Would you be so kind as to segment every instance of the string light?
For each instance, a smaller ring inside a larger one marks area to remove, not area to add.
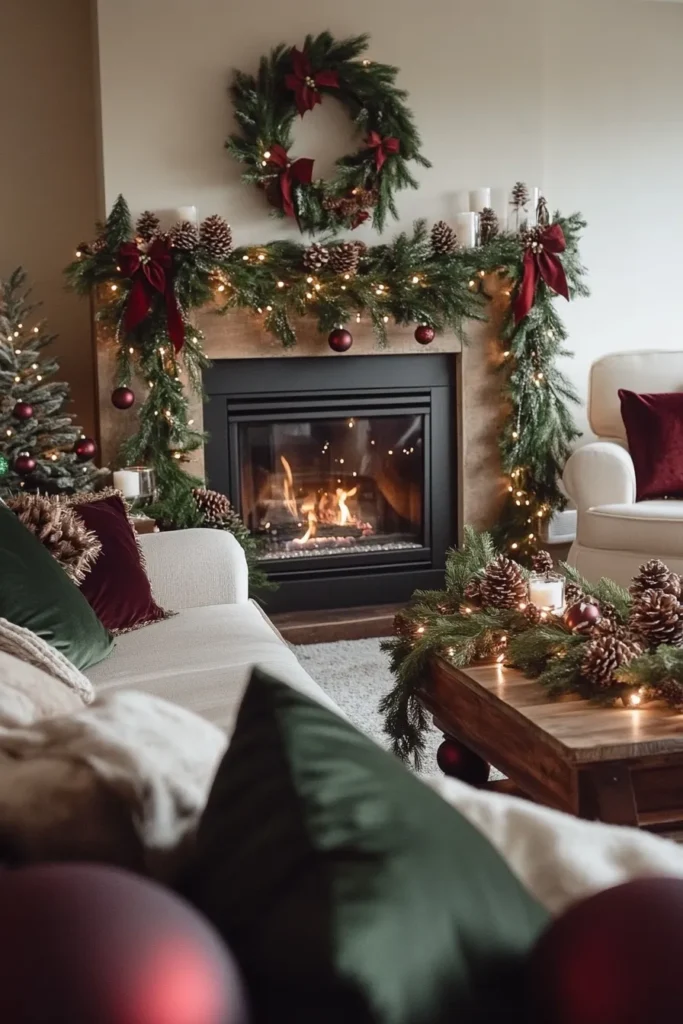
[[[306,279],[308,284],[312,284],[314,279],[313,278],[312,276],[308,276]]]
[[[221,283],[218,287],[217,290],[219,292],[224,292],[225,290],[225,285]]]
[[[271,152],[267,150],[267,151],[264,152],[264,158],[266,161],[270,159],[271,157]]]
[[[23,353],[22,352],[20,349],[16,349],[15,352],[16,355],[19,356]]]
[[[309,292],[306,293],[306,298],[310,300],[314,297],[313,293],[309,291]]]
[[[519,434],[517,431],[513,431],[512,434],[512,438],[516,440],[517,439],[519,438]]]
[[[17,325],[19,330],[23,329],[23,323],[20,323]]]
[[[361,316],[358,312],[356,315],[356,323],[360,323],[361,321]]]
[[[279,289],[283,289],[285,286],[285,282],[283,281],[279,281],[277,282],[277,286]]]
[[[6,431],[6,435],[9,437],[11,437],[13,432],[12,431],[11,429],[7,429]]]
[[[39,382],[41,382],[43,378],[42,379],[42,375],[38,374],[36,377],[36,380]]]
[[[134,347],[132,346],[130,346],[128,350],[129,352],[129,354],[133,355],[135,351]]]
[[[82,254],[81,250],[76,250],[76,252],[75,254],[77,258],[81,258]]]
[[[267,305],[266,308],[267,311],[269,312],[273,310],[273,309],[272,305]]]
[[[503,352],[503,358],[505,359],[509,358],[511,353],[509,352],[511,351],[507,350]]]
[[[18,330],[14,332],[14,337],[17,338],[19,337],[19,332]]]
[[[351,275],[348,273],[347,273],[343,275],[345,281],[351,280],[350,279]]]
[[[258,259],[261,263],[262,262],[266,260],[266,255],[263,253],[259,253],[258,255]]]
[[[173,454],[174,459],[179,460],[181,460],[182,456],[183,455],[179,452],[174,452],[174,456]]]
[[[383,321],[385,324],[388,323],[390,318],[388,316],[384,316],[383,319]]]
[[[21,381],[21,377],[17,375],[14,379],[15,383],[20,383]]]
[[[320,283],[316,283],[314,287],[316,289],[314,290],[318,292],[321,290],[322,286]]]
[[[116,292],[118,290],[118,286],[116,284],[112,284],[110,287],[110,288],[112,292]]]
[[[414,284],[418,284],[420,280],[419,276],[418,275],[414,275],[412,278],[412,283]]]
[[[37,334],[39,333],[39,329],[38,327],[34,327],[33,329],[33,333]]]
[[[39,366],[39,364],[35,363],[32,364],[32,369],[35,370],[37,370]]]
[[[423,626],[421,626],[417,628],[416,632],[420,635],[425,633],[425,627]]]

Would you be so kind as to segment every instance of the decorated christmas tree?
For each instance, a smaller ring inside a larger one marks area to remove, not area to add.
[[[19,268],[0,287],[0,496],[10,494],[21,489],[54,493],[91,490],[107,472],[95,467],[92,461],[96,450],[94,442],[85,436],[65,410],[69,395],[68,384],[53,380],[58,370],[58,362],[45,353],[55,338],[46,332],[43,322],[35,319],[35,306],[30,304],[25,273]]]

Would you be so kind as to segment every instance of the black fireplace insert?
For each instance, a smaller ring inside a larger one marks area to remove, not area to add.
[[[268,596],[269,611],[360,606],[406,601],[415,589],[441,585],[446,551],[456,537],[454,363],[452,355],[217,360],[205,374],[204,385],[209,399],[204,416],[210,438],[206,450],[207,485],[227,494],[261,545],[263,568],[280,584],[277,593]]]

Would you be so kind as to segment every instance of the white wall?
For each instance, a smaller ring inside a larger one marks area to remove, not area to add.
[[[401,229],[418,217],[435,219],[452,215],[457,190],[481,185],[508,186],[518,178],[543,185],[552,203],[567,212],[580,208],[591,224],[583,247],[594,297],[565,310],[576,357],[569,371],[584,394],[589,364],[603,352],[642,346],[683,347],[683,311],[677,295],[683,222],[683,7],[649,0],[387,0],[322,0],[284,4],[279,0],[98,0],[105,194],[108,204],[122,191],[135,210],[196,203],[202,215],[218,211],[230,220],[238,243],[265,241],[295,230],[271,219],[260,195],[239,181],[240,169],[221,147],[233,120],[227,90],[232,68],[253,69],[260,55],[281,41],[300,45],[306,33],[328,29],[337,36],[367,31],[372,35],[371,58],[398,65],[434,169],[420,172],[421,190],[400,195]],[[317,158],[316,173],[324,173],[349,144],[348,124],[341,109],[327,101],[297,128],[297,150]]]

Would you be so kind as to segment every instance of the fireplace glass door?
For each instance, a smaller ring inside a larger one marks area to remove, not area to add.
[[[249,420],[236,424],[238,436],[241,512],[247,526],[262,542],[264,560],[298,560],[334,556],[417,551],[427,545],[424,485],[425,475],[425,415],[411,412],[406,414],[345,416],[329,414]]]

